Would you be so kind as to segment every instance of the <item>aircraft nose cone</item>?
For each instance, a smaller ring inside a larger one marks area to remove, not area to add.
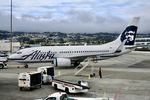
[[[8,60],[17,60],[19,58],[15,55],[17,54],[12,54],[8,56]]]
[[[12,60],[13,59],[13,55],[9,55],[8,58],[8,60]]]

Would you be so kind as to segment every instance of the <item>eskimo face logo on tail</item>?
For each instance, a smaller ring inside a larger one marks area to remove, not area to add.
[[[137,30],[137,27],[135,26],[128,26],[123,33],[121,37],[121,42],[122,42],[126,39],[125,45],[134,45],[135,38]]]
[[[125,35],[126,39],[127,39],[126,43],[133,42],[134,41],[134,37],[135,31],[128,31],[130,32],[126,32]]]
[[[48,59],[53,59],[55,54],[50,51],[46,52],[42,52],[39,50],[35,50],[37,51],[33,51],[31,54],[22,56],[24,59],[24,60],[29,58],[31,60],[40,60],[40,61]]]

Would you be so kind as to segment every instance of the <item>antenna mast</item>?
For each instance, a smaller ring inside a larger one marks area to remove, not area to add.
[[[11,1],[11,6],[10,19],[10,51],[12,54],[12,41],[13,43],[12,38],[13,34],[12,27],[12,0]]]

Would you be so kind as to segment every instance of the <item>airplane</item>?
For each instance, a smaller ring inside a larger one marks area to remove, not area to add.
[[[10,60],[14,60],[20,63],[23,63],[27,65],[28,63],[35,63],[50,62],[54,64],[56,66],[60,67],[77,66],[83,61],[87,58],[90,57],[96,58],[98,60],[106,59],[119,56],[130,52],[133,50],[134,50],[135,46],[134,44],[137,31],[138,27],[139,17],[134,17],[132,21],[129,25],[127,25],[126,29],[119,35],[117,39],[111,42],[105,44],[99,45],[91,45],[73,46],[48,46],[34,47],[22,49],[12,54],[7,58]],[[27,67],[29,66],[25,66]]]

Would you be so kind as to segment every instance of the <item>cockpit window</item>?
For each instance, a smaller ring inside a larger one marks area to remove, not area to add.
[[[17,54],[22,54],[22,52],[17,52]]]

